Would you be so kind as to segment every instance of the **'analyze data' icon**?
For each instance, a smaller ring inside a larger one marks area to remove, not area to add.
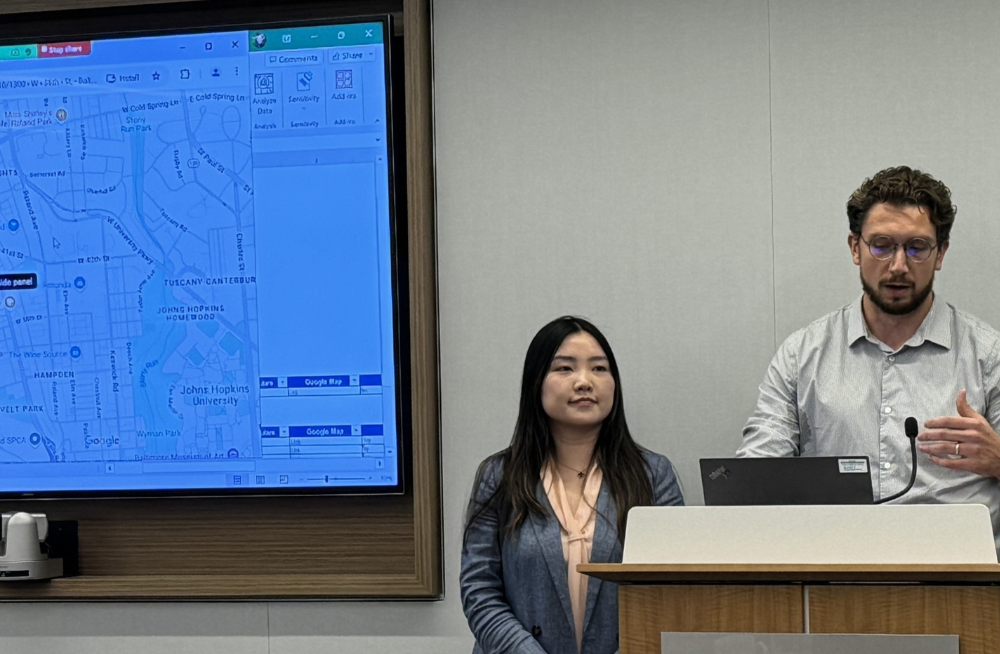
[[[255,75],[254,84],[254,91],[255,95],[269,95],[274,93],[274,77],[273,73],[260,73]]]

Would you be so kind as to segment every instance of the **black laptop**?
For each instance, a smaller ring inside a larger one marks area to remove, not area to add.
[[[707,506],[757,505],[873,504],[873,492],[868,458],[864,456],[843,457],[800,457],[701,459],[700,463],[705,502]]]

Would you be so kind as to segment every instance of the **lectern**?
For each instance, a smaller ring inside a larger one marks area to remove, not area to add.
[[[586,574],[619,584],[621,654],[661,654],[661,632],[849,633],[856,634],[958,634],[961,654],[995,654],[1000,652],[1000,572],[988,509],[980,505],[884,505],[876,506],[720,507],[640,507],[630,511],[622,564],[587,564],[578,568]]]

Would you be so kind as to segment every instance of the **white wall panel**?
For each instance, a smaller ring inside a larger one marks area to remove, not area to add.
[[[958,209],[951,247],[935,283],[941,297],[995,325],[1000,325],[1000,306],[995,289],[1000,278],[1000,223],[995,216],[1000,202],[1000,133],[995,129],[1000,103],[1000,40],[1000,5],[987,1],[892,0],[880,2],[771,0],[772,101],[776,312],[778,338],[859,296],[861,286],[846,243],[848,227],[844,203],[865,178],[884,168],[903,164],[922,169],[948,184]]]
[[[0,651],[4,654],[150,654],[268,654],[267,605],[262,603],[193,603],[177,604],[143,603],[128,604],[120,603],[85,604],[81,603],[4,603],[0,609]]]
[[[516,415],[521,365],[529,339],[547,320],[568,312],[588,316],[606,331],[619,357],[630,421],[638,440],[676,461],[692,501],[701,496],[695,465],[697,456],[732,452],[773,344],[767,67],[767,7],[765,2],[632,2],[436,2],[435,27],[439,244],[445,463],[447,516],[453,520],[467,496],[477,461],[507,444]]]

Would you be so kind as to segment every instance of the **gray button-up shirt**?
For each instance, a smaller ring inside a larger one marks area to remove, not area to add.
[[[875,499],[900,492],[909,481],[911,455],[904,429],[904,419],[913,415],[921,426],[929,418],[958,415],[955,402],[959,391],[966,388],[968,401],[1000,434],[1000,332],[935,297],[932,308],[916,333],[896,352],[870,334],[862,314],[860,299],[789,335],[774,356],[761,387],[756,409],[743,431],[743,443],[736,454],[743,457],[868,455],[870,462]],[[897,501],[903,503],[979,503],[989,507],[997,546],[1000,551],[1000,480],[948,469],[934,464],[927,455],[918,451],[918,473],[912,490]]]

